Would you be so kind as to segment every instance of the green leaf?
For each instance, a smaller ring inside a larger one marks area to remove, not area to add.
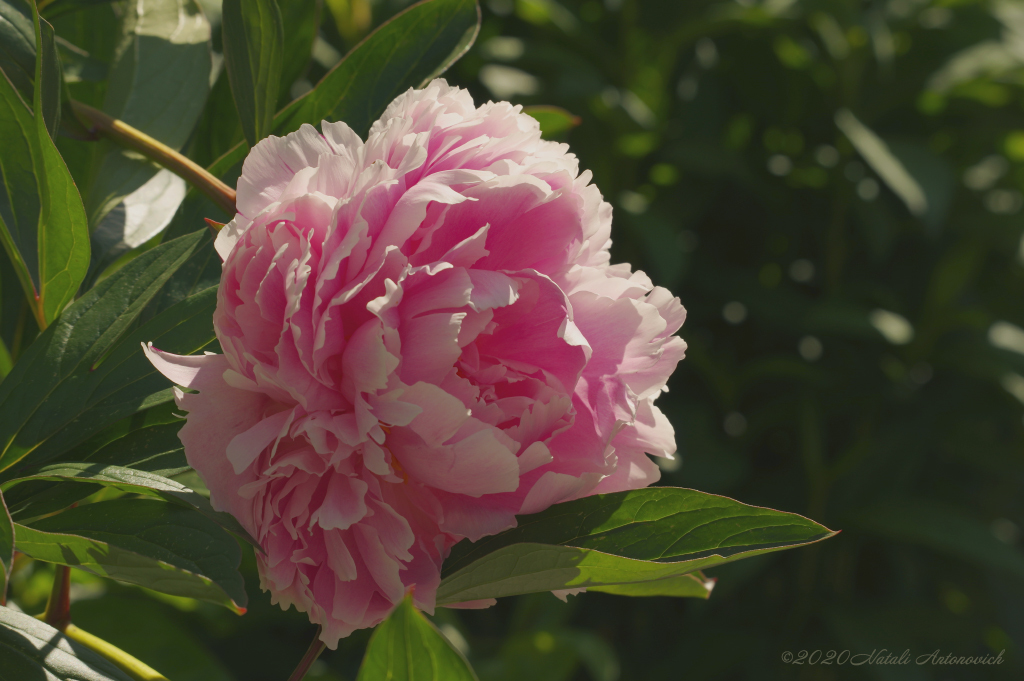
[[[283,64],[284,37],[281,13],[275,0],[224,0],[222,24],[225,65],[245,136],[251,147],[271,131],[281,79]]]
[[[52,0],[48,2],[43,0],[39,3],[41,15],[51,20],[62,15],[86,9],[95,5],[110,4],[113,0]]]
[[[14,526],[2,493],[0,493],[0,594],[6,598],[8,580],[9,580],[13,561],[14,545]]]
[[[14,266],[26,296],[41,327],[52,322],[72,299],[85,274],[89,257],[88,231],[81,199],[68,170],[56,148],[44,120],[33,117],[10,81],[0,76],[0,139],[4,140],[4,152],[0,157],[0,174],[5,189],[0,194],[0,238]],[[37,92],[34,100],[44,102],[41,108],[45,111],[47,99]]]
[[[7,607],[0,607],[0,665],[4,679],[56,679],[72,681],[132,681],[130,677],[112,663],[91,650],[65,636],[62,632],[35,618]]]
[[[27,103],[33,100],[33,85],[35,77],[35,34],[29,6],[20,0],[0,0],[0,68]]]
[[[210,25],[194,0],[140,0],[126,4],[127,14],[124,19],[124,42],[111,68],[108,88],[102,107],[104,111],[176,150],[181,149],[188,140],[202,111],[209,89],[211,68]],[[95,178],[86,201],[90,225],[94,227],[126,197],[139,190],[159,171],[159,167],[112,143],[101,142],[107,150],[94,174]],[[106,252],[98,242],[95,256],[100,257]]]
[[[601,586],[588,588],[588,592],[600,592],[633,597],[692,597],[706,599],[710,597],[714,584],[714,580],[708,579],[698,572],[680,576],[645,582]]]
[[[356,681],[476,681],[477,677],[465,659],[431,623],[413,606],[411,597],[406,597],[384,622],[377,626],[369,643]]]
[[[222,70],[212,87],[201,117],[196,126],[189,148],[189,157],[200,165],[207,166],[245,140],[239,115],[232,93],[228,75]]]
[[[167,226],[187,192],[186,182],[180,177],[166,169],[159,169],[140,187],[125,197],[99,220],[91,235],[92,257],[89,274],[83,284],[88,289],[98,276],[123,254],[148,242]]]
[[[10,480],[0,485],[0,491],[4,492],[21,483],[64,480],[82,483],[95,483],[124,491],[158,498],[196,510],[222,527],[262,551],[258,541],[253,538],[231,514],[214,510],[206,497],[175,481],[155,473],[99,463],[65,462],[38,468],[21,477]]]
[[[32,453],[29,463],[38,465],[65,452],[111,424],[127,416],[172,399],[171,391],[145,358],[140,344],[148,340],[169,351],[187,353],[200,351],[214,340],[211,315],[216,303],[216,289],[208,289],[169,308],[132,333],[134,322],[176,270],[210,239],[207,229],[163,244],[138,256],[71,305],[59,319],[30,346],[0,386],[0,470],[6,469]]]
[[[561,107],[545,105],[524,106],[523,112],[529,115],[539,122],[543,138],[548,139],[561,136],[581,123],[581,118]]]
[[[464,541],[455,546],[444,565],[436,603],[443,604],[569,588],[591,588],[664,580],[751,556],[817,542],[836,534],[803,516],[743,504],[727,498],[679,488],[648,488],[588,497],[556,505],[540,513],[521,517],[517,527],[473,543]]]
[[[166,477],[173,477],[190,470],[178,434],[184,420],[174,414],[175,405],[170,402],[163,407],[151,409],[124,420],[105,430],[81,445],[68,452],[68,456],[81,461],[126,467],[141,471],[151,472]],[[158,411],[167,412],[167,419],[151,417]],[[141,423],[132,423],[141,417]]]
[[[479,31],[479,9],[476,0],[424,0],[395,16],[355,48],[308,93],[293,102],[274,118],[274,131],[278,136],[296,130],[304,123],[318,124],[323,120],[343,120],[359,134],[365,135],[371,125],[394,98],[411,87],[420,87],[445,71],[470,48]]]
[[[244,611],[246,596],[243,580],[237,569],[241,559],[241,551],[236,541],[215,523],[197,512],[175,505],[154,500],[121,498],[77,507],[35,522],[30,526],[15,524],[17,550],[39,560],[78,568],[102,576],[152,589],[159,592],[213,602],[240,612]]]
[[[283,71],[278,102],[278,108],[287,104],[291,99],[290,93],[292,84],[306,72],[311,58],[312,47],[317,37],[320,20],[321,3],[297,2],[287,2],[279,6],[282,15],[284,31]]]
[[[179,475],[190,470],[178,434],[183,420],[172,416],[174,422],[160,423],[159,419],[149,422],[153,413],[170,410],[158,407],[125,419],[102,431],[63,455],[66,460],[83,461],[95,464],[123,466],[168,477]],[[12,517],[19,522],[60,511],[102,489],[99,484],[60,483],[33,481],[19,484],[7,492],[6,497]],[[173,402],[165,405],[173,408]]]
[[[397,95],[411,88],[421,86],[444,71],[469,49],[479,30],[479,9],[475,0],[426,0],[410,7],[382,25],[352,50],[311,92],[296,100],[274,117],[273,135],[284,135],[297,129],[304,123],[319,125],[322,120],[342,120],[363,135]],[[168,231],[169,235],[183,235],[204,217],[231,219],[207,199],[193,190],[185,200]],[[233,186],[239,176],[248,148],[240,143],[208,167],[211,173]]]
[[[33,21],[33,5],[25,0],[0,0],[0,70],[4,71],[26,103],[33,102],[34,109],[37,64],[36,37]],[[43,75],[40,86],[45,123],[52,139],[60,125],[62,79],[59,59],[53,28],[47,21],[40,21],[43,60],[39,65]]]
[[[33,107],[35,114],[42,112],[43,121],[51,140],[55,139],[60,126],[63,80],[59,55],[52,26],[40,18],[33,5],[33,20],[36,25],[37,43],[42,46],[37,52],[36,59]]]

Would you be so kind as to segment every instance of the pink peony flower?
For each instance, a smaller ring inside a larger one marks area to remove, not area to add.
[[[455,542],[493,534],[515,525],[515,516],[585,495],[644,487],[659,479],[659,469],[646,454],[670,457],[675,450],[673,428],[654,404],[686,346],[675,336],[686,315],[677,298],[625,264],[609,266],[611,208],[564,145],[542,140],[536,121],[505,101],[476,107],[467,92],[439,80],[396,98],[363,142],[345,123],[323,123],[321,135],[309,124],[285,137],[264,139],[249,153],[238,186],[237,214],[215,241],[224,263],[214,324],[224,354],[182,357],[147,348],[152,363],[173,382],[198,392],[176,392],[178,406],[189,413],[180,434],[189,462],[209,485],[213,507],[233,513],[267,552],[258,556],[261,584],[284,609],[292,604],[323,626],[322,640],[332,648],[353,630],[378,624],[413,586],[416,606],[432,613],[442,562]]]

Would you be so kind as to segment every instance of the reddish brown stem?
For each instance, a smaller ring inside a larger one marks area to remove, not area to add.
[[[302,659],[287,681],[301,681],[305,676],[314,662],[324,650],[325,645],[320,639],[322,631],[322,627],[318,625],[314,638]]]
[[[43,617],[44,622],[63,632],[70,623],[70,567],[57,565],[52,588]]]

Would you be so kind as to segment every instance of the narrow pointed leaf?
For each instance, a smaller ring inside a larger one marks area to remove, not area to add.
[[[31,102],[33,98],[33,84],[35,77],[35,37],[30,8],[25,0],[0,0],[0,68],[22,96],[26,103]]]
[[[443,604],[568,588],[599,587],[669,579],[746,557],[812,543],[832,536],[836,533],[799,515],[746,505],[727,498],[679,488],[651,488],[589,497],[556,505],[541,513],[520,517],[518,527],[473,543],[465,541],[455,546],[444,565],[436,602]]]
[[[421,86],[442,73],[469,50],[479,31],[479,9],[476,0],[424,0],[392,18],[356,47],[307,94],[293,102],[275,117],[274,132],[279,135],[296,130],[304,123],[319,124],[321,120],[344,120],[360,135],[365,135],[371,124],[394,98],[409,88]]]
[[[471,47],[479,31],[480,15],[477,0],[423,0],[400,13],[379,27],[344,57],[311,91],[291,103],[274,116],[273,134],[281,136],[298,129],[305,123],[319,126],[322,120],[344,121],[359,134],[365,136],[371,124],[380,116],[395,97],[410,88],[420,87],[445,71]],[[212,173],[226,180],[235,180],[248,150],[244,145],[238,145],[209,167]]]
[[[55,139],[60,126],[61,106],[63,84],[60,59],[52,26],[40,18],[34,4],[31,7],[36,30],[36,36],[39,47],[36,54],[35,75],[33,98],[33,110],[37,115],[41,112],[43,122],[50,138]]]
[[[132,493],[158,498],[196,510],[225,529],[241,538],[260,550],[259,542],[252,537],[231,514],[215,511],[207,498],[184,485],[158,474],[117,466],[110,466],[99,463],[66,462],[47,466],[31,471],[26,475],[3,483],[0,490],[4,492],[23,482],[64,481],[80,483],[94,483]]]
[[[33,680],[54,679],[80,681],[132,681],[132,678],[111,662],[47,624],[31,616],[6,607],[0,607],[0,667],[4,679]]]
[[[8,77],[25,102],[34,108],[37,63],[36,38],[33,20],[33,5],[27,0],[0,0],[0,68]],[[40,26],[43,47],[40,67],[43,77],[40,82],[40,92],[43,104],[44,120],[51,137],[55,136],[60,124],[62,83],[59,57],[53,27],[47,22],[41,19]]]
[[[94,574],[141,586],[165,593],[213,602],[240,612],[246,607],[246,596],[243,580],[237,569],[241,559],[241,551],[236,541],[219,526],[198,512],[160,501],[122,498],[73,508],[27,525],[15,524],[16,549],[38,560],[79,568]]]
[[[413,605],[411,597],[406,597],[385,621],[378,625],[369,643],[356,681],[476,681],[477,677],[463,656],[448,641]]]
[[[249,145],[253,146],[270,132],[277,101],[283,65],[284,36],[281,13],[275,0],[224,0],[222,23],[225,65],[244,133]]]
[[[475,0],[426,0],[410,7],[381,26],[346,55],[312,92],[295,101],[275,116],[273,134],[281,136],[297,129],[304,123],[319,125],[323,119],[344,121],[364,136],[373,121],[379,118],[394,97],[410,88],[417,87],[445,70],[469,49],[479,30],[479,11]],[[178,236],[191,231],[202,218],[209,217],[225,222],[231,218],[198,192],[192,191],[183,203],[168,230],[168,236]],[[211,173],[234,186],[249,148],[241,143],[209,166]],[[212,260],[204,270],[190,273],[188,281],[216,282],[220,274],[219,261]]]
[[[0,157],[0,173],[4,186],[0,196],[0,236],[18,274],[24,291],[41,326],[51,323],[72,299],[85,274],[89,257],[88,229],[81,199],[68,170],[54,144],[45,119],[34,117],[9,79],[0,76],[0,139],[4,140],[4,152]],[[32,99],[44,113],[51,100],[40,87]],[[47,59],[43,59],[39,69],[45,80]],[[52,29],[48,29],[49,41],[52,48]],[[59,86],[55,105],[59,110]]]
[[[182,445],[177,435],[183,421],[177,417],[174,423],[155,423],[124,431],[125,424],[140,416],[144,417],[157,410],[151,409],[143,413],[118,422],[60,457],[66,460],[77,460],[96,465],[108,465],[123,466],[168,477],[176,476],[189,470]],[[19,522],[57,512],[89,496],[100,489],[100,484],[29,481],[16,485],[7,491],[6,497],[12,518]]]

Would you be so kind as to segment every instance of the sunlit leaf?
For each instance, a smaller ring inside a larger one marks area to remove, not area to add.
[[[79,568],[94,574],[145,587],[168,594],[199,599],[223,605],[239,612],[245,611],[246,597],[243,581],[237,570],[241,557],[240,548],[234,539],[215,523],[194,510],[155,500],[122,498],[75,507],[28,525],[15,524],[16,549],[38,560]]]
[[[436,602],[443,604],[569,588],[610,586],[670,579],[743,558],[813,543],[834,536],[834,532],[799,515],[746,505],[727,498],[679,488],[649,488],[632,491],[593,496],[558,504],[540,513],[518,518],[518,527],[473,543],[465,541],[455,547],[444,565]]]
[[[22,483],[50,481],[66,481],[78,483],[97,484],[132,493],[155,497],[196,510],[222,527],[259,549],[259,545],[230,513],[214,511],[207,498],[180,483],[155,473],[118,466],[105,465],[100,463],[65,462],[42,467],[29,471],[21,477],[10,480],[0,485],[0,491],[5,492]]]
[[[203,109],[209,89],[211,67],[210,44],[210,25],[194,0],[140,0],[127,4],[128,11],[123,23],[125,44],[111,68],[103,110],[175,150],[180,149],[188,140]],[[145,186],[159,170],[158,166],[125,149],[103,141],[107,151],[98,167],[86,201],[90,225],[95,228],[106,215],[134,192],[147,192]],[[94,259],[110,261],[110,239],[94,240]],[[114,247],[125,248],[129,240],[140,241],[134,229],[126,228],[124,241],[114,243]],[[173,212],[176,205],[164,209]]]
[[[115,665],[86,647],[71,640],[58,630],[35,618],[7,607],[0,607],[0,667],[5,679],[32,680],[48,681],[53,679],[81,681],[133,681],[130,677]]]
[[[645,582],[600,586],[588,588],[588,592],[600,592],[633,597],[652,597],[656,596],[677,597],[690,597],[708,599],[711,595],[715,580],[708,579],[698,572],[664,579]]]
[[[384,622],[377,626],[368,646],[356,681],[476,681],[476,676],[463,656],[413,605],[411,597],[406,597]]]

